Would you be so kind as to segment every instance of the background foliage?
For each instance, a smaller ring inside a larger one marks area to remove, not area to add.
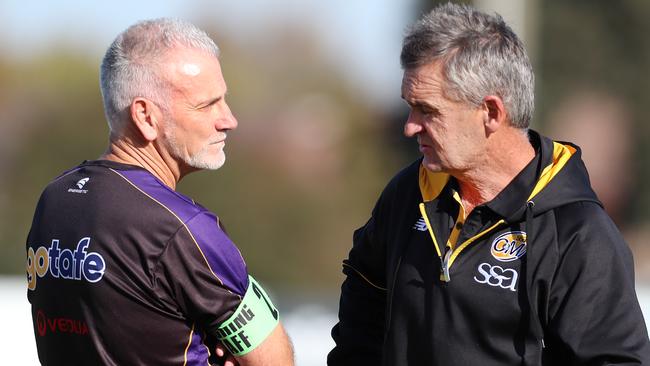
[[[413,142],[401,137],[401,126],[407,110],[399,104],[399,90],[395,90],[396,102],[385,104],[364,98],[362,89],[346,77],[343,65],[332,65],[317,39],[298,25],[288,25],[259,36],[253,47],[242,47],[209,24],[203,24],[220,44],[224,73],[229,86],[229,102],[241,126],[229,136],[226,166],[219,171],[193,174],[180,183],[179,189],[219,214],[242,252],[252,272],[278,286],[336,288],[340,281],[340,263],[350,249],[352,230],[363,224],[386,181],[402,166],[418,156]],[[630,167],[620,211],[614,215],[641,261],[640,272],[644,274],[650,200],[650,190],[645,182],[650,178],[650,131],[644,111],[650,103],[650,21],[650,2],[640,0],[608,1],[539,1],[533,15],[539,24],[534,61],[538,78],[537,111],[534,127],[562,138],[563,127],[552,129],[557,110],[576,95],[589,91],[617,100],[630,124]],[[56,175],[86,159],[94,159],[102,153],[108,139],[98,86],[98,61],[68,46],[55,46],[24,59],[0,54],[0,249],[0,273],[22,274],[24,270],[24,243],[40,189]],[[413,20],[433,2],[423,2],[413,8]],[[581,133],[590,131],[588,125],[577,128]],[[608,142],[598,146],[607,153]],[[626,178],[611,176],[613,182]]]

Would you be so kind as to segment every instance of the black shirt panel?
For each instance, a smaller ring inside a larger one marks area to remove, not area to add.
[[[195,204],[192,200],[171,190],[147,171],[137,167],[105,161],[94,161],[85,163],[65,173],[47,186],[38,203],[27,242],[28,260],[28,298],[31,304],[40,363],[51,365],[169,365],[173,364],[206,365],[211,345],[207,345],[204,331],[223,321],[235,310],[248,286],[246,266],[236,247],[219,227],[216,215]]]

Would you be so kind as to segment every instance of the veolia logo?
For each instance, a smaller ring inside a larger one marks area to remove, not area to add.
[[[62,333],[75,334],[83,336],[87,336],[89,331],[87,324],[84,320],[61,317],[49,318],[43,310],[38,310],[36,314],[35,320],[37,327],[37,333],[40,337],[44,337],[48,332],[53,333]]]
[[[504,262],[509,262],[521,258],[526,252],[526,233],[522,231],[514,231],[512,232],[507,232],[497,237],[493,242],[491,246],[491,253],[495,259]]]

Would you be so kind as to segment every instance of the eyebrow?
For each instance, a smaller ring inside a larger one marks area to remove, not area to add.
[[[405,94],[401,94],[401,99],[405,101],[407,104],[412,105],[422,104],[422,102],[417,100],[418,99],[410,101],[403,95]]]
[[[402,94],[401,98],[410,106],[415,107],[424,107],[433,109],[437,109],[437,107],[425,101],[419,100],[413,100],[411,101],[407,100]]]

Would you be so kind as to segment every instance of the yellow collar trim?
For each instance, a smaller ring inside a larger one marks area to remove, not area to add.
[[[556,175],[566,164],[570,158],[577,150],[573,147],[568,145],[564,145],[554,141],[553,144],[554,146],[552,162],[548,166],[544,168],[532,192],[528,198],[529,201],[538,194],[543,188],[547,186]]]
[[[544,168],[541,175],[528,199],[529,200],[536,196],[543,188],[547,186],[556,175],[566,164],[570,158],[576,151],[574,147],[553,141],[553,158],[551,164]],[[422,163],[419,168],[419,185],[424,203],[433,200],[439,195],[449,180],[450,176],[445,173],[435,173],[427,170]]]
[[[436,173],[432,172],[425,168],[422,163],[419,168],[419,185],[422,196],[424,202],[432,201],[439,195],[447,183],[450,177],[448,174],[442,173]]]

